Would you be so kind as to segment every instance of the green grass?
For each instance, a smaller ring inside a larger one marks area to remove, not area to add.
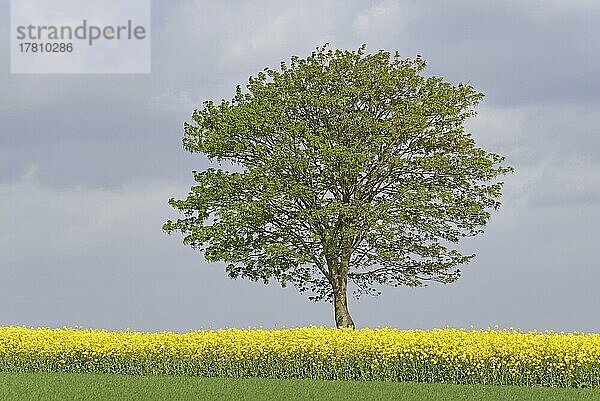
[[[600,400],[600,389],[549,388],[533,387],[405,383],[266,379],[258,378],[213,378],[170,376],[135,376],[104,374],[32,373],[0,373],[0,400],[6,401],[21,400],[142,400],[146,401],[159,400],[263,400],[267,401],[320,400],[404,400],[451,401],[470,400],[477,401],[514,400],[551,401],[568,400]]]

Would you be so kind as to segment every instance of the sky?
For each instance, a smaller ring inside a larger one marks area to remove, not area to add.
[[[166,235],[161,229],[163,222],[178,215],[166,202],[172,197],[184,197],[193,183],[191,172],[211,165],[202,156],[185,152],[181,146],[183,124],[205,100],[231,99],[236,86],[267,66],[275,67],[293,55],[304,57],[327,41],[334,48],[355,50],[364,42],[368,51],[399,51],[403,57],[423,56],[428,62],[425,74],[441,76],[453,83],[467,82],[486,95],[475,118],[466,125],[480,147],[504,155],[516,171],[506,178],[501,210],[493,213],[483,235],[463,241],[464,249],[477,254],[456,283],[418,288],[385,288],[381,296],[350,301],[350,311],[358,327],[392,326],[400,329],[495,326],[542,330],[600,332],[600,274],[597,243],[600,238],[600,109],[600,3],[593,1],[304,1],[152,1],[152,51],[151,74],[10,74],[9,50],[10,0],[0,0],[0,283],[0,325],[187,331],[202,328],[334,325],[331,304],[310,302],[294,289],[228,278],[222,264],[207,264],[200,253],[182,245],[180,234]]]

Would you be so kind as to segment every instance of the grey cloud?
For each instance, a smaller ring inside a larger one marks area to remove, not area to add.
[[[600,203],[600,181],[597,173],[600,168],[600,110],[597,105],[575,105],[568,103],[544,104],[502,109],[482,107],[478,117],[469,122],[468,127],[478,141],[484,148],[506,155],[509,163],[516,167],[516,173],[506,179],[518,188],[521,198],[530,207],[542,207],[546,205],[553,205],[578,207],[579,203]]]
[[[449,2],[402,2],[388,1],[377,4],[369,11],[358,16],[355,23],[356,33],[368,43],[378,48],[396,49],[407,56],[422,54],[429,62],[429,72],[458,81],[469,82],[488,95],[489,101],[499,105],[510,105],[552,101],[584,101],[597,100],[600,94],[600,81],[594,72],[600,67],[600,53],[594,50],[599,28],[595,22],[600,16],[600,6],[591,2],[487,2],[471,1]]]

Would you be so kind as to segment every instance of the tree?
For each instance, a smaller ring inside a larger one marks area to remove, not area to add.
[[[499,208],[502,184],[495,179],[513,170],[502,164],[504,157],[479,148],[462,124],[475,113],[474,108],[484,96],[468,84],[455,86],[438,77],[423,77],[425,62],[420,56],[410,60],[385,51],[366,55],[364,44],[356,51],[331,50],[326,44],[304,59],[295,56],[278,71],[268,68],[250,78],[245,91],[238,85],[232,101],[205,101],[202,108],[193,112],[192,122],[184,124],[183,148],[203,154],[221,167],[193,173],[196,183],[185,200],[170,199],[169,203],[185,217],[164,223],[166,232],[181,231],[186,244],[203,251],[207,262],[225,261],[228,275],[267,282],[273,279],[285,287],[290,282],[302,292],[308,291],[311,299],[333,302],[337,327],[355,327],[347,305],[348,282],[353,283],[355,297],[364,294],[377,295],[382,284],[420,286],[432,281],[450,284],[460,276],[459,266],[476,256],[462,254],[455,248],[461,238],[480,234],[493,209]]]

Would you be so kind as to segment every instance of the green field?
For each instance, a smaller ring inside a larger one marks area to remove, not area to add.
[[[19,400],[142,400],[146,401],[157,400],[280,400],[284,401],[303,400],[421,400],[426,401],[485,400],[566,400],[600,400],[600,389],[586,389],[498,386],[429,384],[407,383],[261,379],[257,378],[212,378],[169,376],[137,376],[102,374],[28,373],[0,373],[0,400],[6,401]]]

